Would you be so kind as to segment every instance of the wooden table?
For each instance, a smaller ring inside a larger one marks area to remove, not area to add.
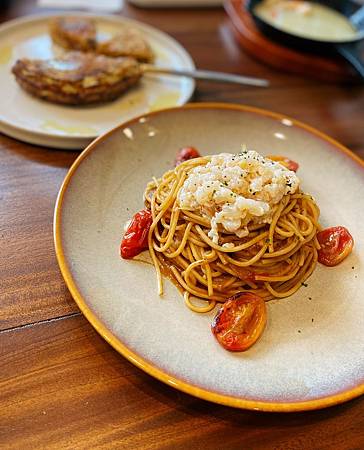
[[[60,151],[29,145],[0,135],[0,364],[0,448],[22,449],[26,448],[85,449],[97,448],[200,449],[355,449],[364,448],[364,398],[358,398],[345,404],[323,410],[303,413],[281,414],[250,412],[212,404],[181,393],[157,381],[135,367],[111,348],[94,330],[79,311],[62,279],[55,257],[52,232],[53,211],[57,193],[68,169],[77,156],[78,152]],[[256,62],[240,50],[232,37],[224,9],[198,10],[145,10],[125,6],[122,14],[144,21],[172,35],[190,52],[198,67],[269,78],[273,85],[267,89],[198,83],[194,101],[219,101],[241,103],[274,110],[306,122],[333,136],[364,158],[364,87],[359,85],[336,85],[276,72]],[[13,1],[8,11],[0,14],[1,21],[39,11],[33,1]]]

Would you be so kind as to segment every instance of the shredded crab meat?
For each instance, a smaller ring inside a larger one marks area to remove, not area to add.
[[[293,194],[298,190],[300,182],[295,172],[289,170],[280,164],[262,156],[255,151],[245,150],[238,154],[221,153],[210,157],[210,161],[206,164],[200,165],[191,169],[183,185],[178,194],[178,205],[181,209],[197,213],[210,221],[211,227],[208,235],[213,242],[218,244],[221,232],[233,233],[240,238],[248,236],[248,225],[270,223],[276,206],[286,194]]]

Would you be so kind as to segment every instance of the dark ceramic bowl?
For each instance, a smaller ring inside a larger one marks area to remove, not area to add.
[[[314,3],[319,3],[335,9],[350,19],[358,32],[357,36],[353,40],[337,41],[330,41],[306,38],[282,30],[265,21],[255,13],[255,8],[263,0],[249,0],[246,7],[250,13],[260,31],[264,34],[272,39],[285,45],[305,52],[331,55],[334,53],[338,53],[351,63],[364,80],[364,62],[361,56],[361,46],[364,42],[364,18],[357,23],[353,18],[355,14],[361,9],[361,6],[351,0],[328,0],[314,1]]]

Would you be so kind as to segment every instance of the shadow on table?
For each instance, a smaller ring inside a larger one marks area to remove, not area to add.
[[[179,429],[186,426],[186,435],[174,445],[174,449],[189,448],[188,443],[193,441],[194,448],[227,449],[300,449],[304,448],[327,449],[332,448],[333,443],[346,443],[350,436],[356,436],[354,440],[360,441],[361,429],[357,419],[361,409],[362,399],[358,398],[339,405],[319,410],[288,413],[275,413],[245,410],[237,409],[204,401],[166,387],[160,382],[142,373],[135,387],[156,402],[161,403],[171,409],[163,415],[172,422],[180,423]],[[355,442],[351,442],[353,448],[360,448],[355,446]],[[197,427],[199,432],[191,431]]]
[[[191,416],[206,414],[225,421],[229,421],[238,425],[242,424],[247,425],[250,419],[254,420],[254,424],[268,425],[266,424],[275,425],[273,424],[288,426],[298,424],[305,415],[305,423],[313,422],[332,417],[344,412],[352,407],[352,405],[361,401],[359,398],[334,406],[317,410],[287,413],[275,412],[253,411],[230,407],[213,403],[199,399],[174,389],[142,372],[141,373],[142,378],[147,377],[146,381],[137,385],[138,389],[142,390],[146,395],[154,397],[158,400],[168,404],[174,408],[182,411]]]
[[[63,168],[69,168],[80,153],[80,151],[64,150],[38,146],[19,141],[0,134],[1,138],[0,148],[0,152],[12,153],[21,159],[31,160],[30,161],[44,165]]]

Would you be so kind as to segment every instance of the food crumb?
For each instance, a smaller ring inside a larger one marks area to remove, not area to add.
[[[301,333],[301,330],[298,330],[298,333]]]
[[[313,317],[311,321],[314,322],[314,318]]]
[[[302,282],[301,285],[305,287],[309,286],[308,285],[307,283]]]
[[[356,267],[352,266],[352,270],[353,269]]]
[[[312,300],[312,297],[308,297],[309,300]]]

